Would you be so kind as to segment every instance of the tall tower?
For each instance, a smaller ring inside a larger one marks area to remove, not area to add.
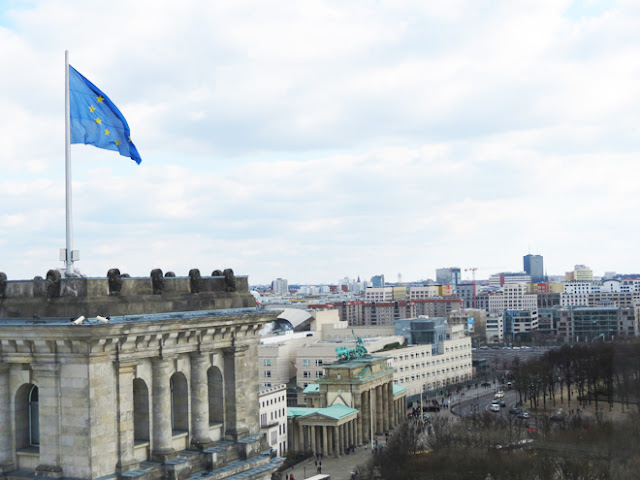
[[[532,283],[538,283],[544,281],[544,277],[543,258],[541,255],[536,255],[528,254],[523,257],[523,264],[524,270],[527,274],[531,276]]]

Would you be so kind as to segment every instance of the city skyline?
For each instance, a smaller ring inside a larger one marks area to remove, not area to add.
[[[502,271],[521,271],[524,254],[543,254],[546,273],[561,275],[577,264],[587,264],[595,273],[640,271],[635,214],[640,208],[635,179],[639,142],[640,88],[634,78],[640,66],[640,11],[634,2],[597,0],[494,3],[465,1],[429,5],[419,1],[307,2],[303,4],[248,2],[220,5],[186,1],[174,5],[116,0],[108,10],[90,2],[28,1],[0,5],[0,59],[11,71],[0,79],[0,169],[0,269],[12,280],[44,276],[49,268],[62,268],[58,250],[64,246],[64,50],[69,50],[71,64],[107,93],[126,118],[143,161],[140,166],[113,152],[73,144],[74,248],[81,252],[76,268],[87,276],[104,276],[111,267],[134,276],[147,276],[154,267],[184,275],[198,267],[203,275],[229,266],[255,284],[266,284],[281,276],[291,283],[332,282],[345,275],[367,279],[383,272],[388,281],[433,278],[437,267],[459,266],[464,280],[471,277],[464,269],[478,267],[478,278]],[[117,28],[117,35],[96,35]]]

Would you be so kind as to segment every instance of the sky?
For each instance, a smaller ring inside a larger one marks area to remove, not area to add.
[[[139,165],[115,152],[86,145],[72,145],[73,245],[81,254],[75,268],[87,276],[104,276],[111,267],[134,276],[147,276],[154,267],[184,275],[198,267],[203,275],[229,267],[256,285],[281,277],[292,283],[334,283],[344,277],[367,279],[381,273],[390,281],[434,278],[436,267],[477,268],[478,279],[500,271],[521,271],[523,254],[541,254],[548,274],[562,274],[583,263],[595,272],[640,273],[638,178],[640,171],[640,5],[637,1],[565,0],[509,1],[339,0],[271,1],[259,0],[158,2],[117,0],[105,4],[80,0],[3,0],[0,5],[0,269],[12,280],[44,276],[50,268],[62,268],[58,250],[65,246],[64,51],[69,50],[70,64],[107,94],[125,116],[143,162]]]

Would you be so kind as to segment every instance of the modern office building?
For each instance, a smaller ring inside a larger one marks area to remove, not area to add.
[[[537,310],[537,295],[528,293],[528,289],[526,284],[506,284],[501,291],[488,297],[488,310],[492,312],[510,310]]]
[[[492,274],[487,283],[489,286],[496,287],[503,287],[506,285],[523,284],[527,284],[531,283],[531,276],[525,272],[500,272],[502,273]]]
[[[457,286],[462,282],[461,275],[461,269],[457,267],[450,267],[446,268],[442,268],[436,269],[436,283],[450,286],[453,294],[457,294]]]
[[[536,255],[528,254],[523,257],[523,264],[524,270],[527,274],[531,276],[531,282],[536,283],[540,282],[544,282],[544,276],[543,257],[540,255]]]
[[[608,307],[572,307],[560,309],[558,313],[558,337],[567,342],[578,342],[609,341],[621,338],[638,337],[638,307],[624,307],[610,306]]]
[[[385,278],[383,274],[371,277],[371,286],[376,288],[385,287]]]

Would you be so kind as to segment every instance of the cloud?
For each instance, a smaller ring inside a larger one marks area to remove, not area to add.
[[[640,271],[632,218],[639,205],[635,191],[639,135],[639,10],[631,3],[547,1],[496,6],[493,2],[372,2],[309,1],[304,3],[239,1],[225,4],[187,0],[173,6],[117,0],[110,9],[100,9],[90,2],[41,0],[0,10],[0,61],[12,70],[0,79],[0,203],[1,270],[16,278],[42,275],[57,263],[58,249],[64,245],[64,85],[63,50],[70,49],[71,63],[110,96],[126,116],[143,159],[141,167],[115,153],[79,145],[72,146],[75,248],[82,250],[79,268],[89,275],[103,275],[114,265],[134,275],[146,275],[155,266],[184,275],[195,266],[204,271],[230,266],[258,283],[285,276],[292,282],[333,281],[345,275],[402,274],[405,279],[433,277],[435,268],[446,266],[498,266],[517,271],[530,244],[537,245],[549,273],[562,273],[576,263],[587,263],[596,270]]]

